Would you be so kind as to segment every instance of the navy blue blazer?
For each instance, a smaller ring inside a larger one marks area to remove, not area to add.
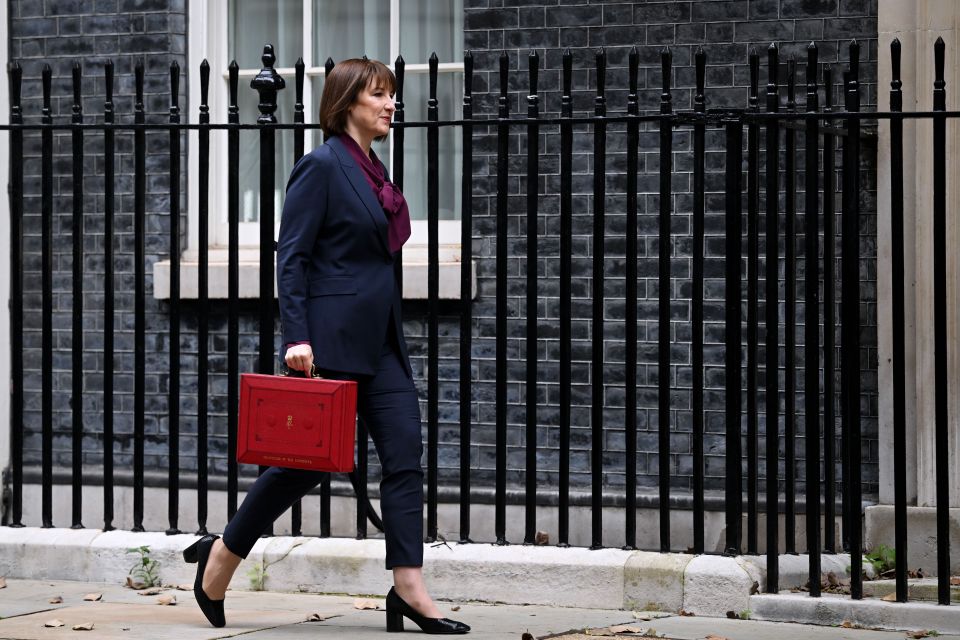
[[[335,136],[297,161],[288,181],[277,246],[277,281],[283,344],[310,340],[316,367],[341,372],[370,375],[375,373],[391,317],[405,368],[411,373],[402,327],[401,296],[394,269],[394,257],[388,246],[388,223],[384,212],[364,175],[340,140]]]

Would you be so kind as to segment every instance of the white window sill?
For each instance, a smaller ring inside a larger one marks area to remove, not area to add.
[[[413,246],[404,250],[403,277],[404,300],[427,300],[427,256],[425,247]],[[460,287],[461,267],[459,246],[446,245],[440,249],[439,276],[439,299],[460,299]],[[226,249],[212,248],[209,253],[208,294],[210,299],[226,299],[228,295],[228,265]],[[259,298],[259,253],[255,250],[244,250],[240,252],[239,271],[239,299]],[[187,251],[180,259],[180,299],[198,299],[198,282],[199,262],[195,251]],[[155,263],[153,269],[154,299],[170,299],[170,260],[163,260]],[[477,292],[476,267],[471,262],[471,294],[475,299]]]

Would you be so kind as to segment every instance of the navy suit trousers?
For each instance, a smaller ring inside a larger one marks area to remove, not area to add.
[[[421,422],[417,392],[404,364],[393,328],[395,321],[391,317],[377,370],[371,377],[320,370],[320,376],[335,379],[355,379],[358,384],[357,410],[375,444],[382,470],[381,491],[381,507],[385,533],[387,570],[399,566],[422,566],[423,552],[423,472],[420,462],[422,454]],[[320,483],[327,474],[315,471],[270,467],[254,483],[237,512],[224,531],[223,542],[231,552],[245,558],[257,540],[281,514]]]

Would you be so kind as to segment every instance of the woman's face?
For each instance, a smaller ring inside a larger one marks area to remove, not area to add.
[[[356,100],[347,112],[348,126],[352,126],[359,134],[373,138],[385,136],[389,133],[390,125],[395,109],[395,102],[393,94],[380,85],[371,84],[359,93]]]

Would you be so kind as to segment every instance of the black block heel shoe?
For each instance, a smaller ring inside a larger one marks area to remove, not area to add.
[[[395,593],[395,589],[391,588],[386,598],[387,632],[402,632],[404,628],[404,617],[408,618],[419,626],[424,633],[431,634],[464,634],[470,632],[470,627],[464,623],[446,618],[429,618],[421,615]]]
[[[210,623],[215,627],[225,627],[224,599],[216,600],[210,599],[203,590],[202,581],[207,561],[213,544],[220,536],[207,535],[183,550],[183,558],[188,563],[197,563],[198,565],[193,591],[198,605]]]

